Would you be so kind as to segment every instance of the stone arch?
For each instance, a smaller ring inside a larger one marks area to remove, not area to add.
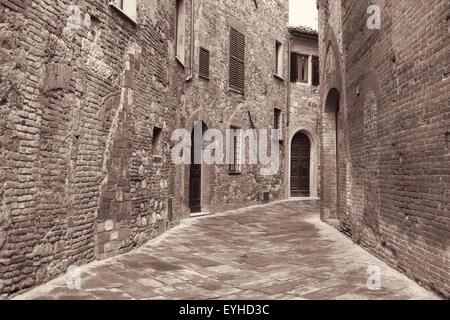
[[[305,134],[309,138],[310,146],[310,198],[317,198],[319,194],[318,192],[319,180],[319,150],[317,142],[318,142],[318,137],[308,129],[303,127],[299,127],[292,133],[288,140],[289,144],[288,167],[289,168],[288,188],[289,196],[291,196],[291,159],[292,143],[295,136],[299,134]]]
[[[204,109],[199,109],[195,111],[194,111],[188,121],[186,127],[188,131],[191,131],[193,129],[195,121],[202,121],[206,124],[208,128],[211,128],[212,122],[207,114]]]
[[[323,205],[322,216],[323,219],[334,219],[338,217],[339,207],[339,163],[339,114],[341,95],[339,89],[333,86],[327,93],[324,105],[324,111],[322,114],[322,125],[321,136],[322,142],[321,165],[321,185]]]
[[[320,73],[322,78],[321,81],[322,93],[327,93],[327,97],[322,95],[322,100],[328,98],[329,92],[335,88],[339,93],[342,92],[343,84],[340,59],[339,58],[339,54],[338,45],[335,34],[331,28],[329,28],[326,37],[326,42],[325,63],[322,63]],[[326,103],[323,105],[326,106]]]

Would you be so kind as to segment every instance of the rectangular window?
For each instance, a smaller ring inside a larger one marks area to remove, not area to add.
[[[209,80],[210,72],[210,55],[209,51],[201,47],[200,49],[199,62],[199,76],[201,77]]]
[[[309,56],[296,53],[291,53],[291,81],[294,82],[303,82],[308,83],[309,61]]]
[[[312,56],[312,85],[317,86],[320,84],[319,65],[319,57],[315,56]]]
[[[280,42],[276,41],[276,75],[282,77],[283,73],[283,46]]]
[[[176,57],[180,63],[184,66],[185,62],[185,29],[186,25],[185,4],[185,0],[177,0],[176,3]]]
[[[130,18],[135,22],[136,22],[137,18],[137,0],[111,0],[110,5],[115,7],[121,11],[123,13]]]
[[[245,70],[244,66],[245,54],[245,36],[236,30],[231,27],[230,36],[230,67],[229,82],[230,88],[234,89],[241,93],[244,93],[244,88],[245,84],[244,77]]]
[[[298,61],[298,72],[299,78],[298,76],[298,81],[303,82],[308,82],[308,56],[302,55],[297,55]]]
[[[240,173],[241,171],[241,141],[242,131],[239,127],[230,126],[231,133],[229,138],[231,139],[230,143],[230,147],[232,147],[232,150],[227,151],[232,153],[233,157],[231,162],[229,165],[229,173],[234,174]]]
[[[163,152],[161,152],[160,144],[160,140],[162,129],[158,127],[155,126],[153,130],[152,144],[153,146],[153,155],[159,155]]]
[[[282,138],[282,112],[280,109],[276,108],[274,108],[274,129],[278,129],[278,136],[281,141]]]

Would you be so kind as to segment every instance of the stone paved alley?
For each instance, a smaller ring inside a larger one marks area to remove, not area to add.
[[[81,290],[69,290],[64,276],[19,296],[14,299],[257,299],[439,299],[436,295],[428,291],[360,248],[332,227],[320,221],[318,203],[314,201],[284,201],[266,205],[184,220],[181,225],[140,248],[120,256],[81,267]],[[367,290],[367,269],[371,264],[381,268],[381,289],[377,291]]]

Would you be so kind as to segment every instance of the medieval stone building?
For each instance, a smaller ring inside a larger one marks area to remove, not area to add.
[[[448,75],[449,1],[433,0],[423,2],[399,1],[335,1],[319,0],[319,42],[321,78],[321,119],[322,159],[321,163],[322,215],[324,219],[339,219],[340,228],[355,241],[394,267],[427,286],[449,297],[449,250],[450,228],[448,212],[449,187],[448,152],[449,79]],[[368,11],[369,4],[379,5],[381,21],[379,28],[371,28]]]
[[[320,195],[319,184],[320,137],[319,130],[320,126],[319,119],[320,107],[319,83],[318,36],[317,31],[302,27],[290,27],[291,40],[290,45],[290,94],[288,118],[289,156],[287,157],[286,168],[288,179],[286,183],[286,197],[305,197],[316,198]]]
[[[280,145],[280,161],[279,170],[273,175],[261,175],[260,170],[262,166],[249,163],[251,157],[257,154],[250,154],[248,143],[250,139],[260,138],[260,129],[276,129],[285,130],[286,108],[288,80],[288,1],[193,1],[193,11],[188,0],[184,10],[188,22],[186,27],[187,37],[180,56],[186,57],[178,59],[178,71],[188,78],[179,108],[178,120],[180,128],[184,128],[191,134],[195,121],[201,121],[204,129],[215,129],[221,131],[226,146],[226,129],[256,130],[256,137],[250,136],[240,138],[236,145],[239,149],[245,145],[245,149],[239,156],[242,164],[234,165],[225,163],[225,148],[222,150],[224,157],[223,165],[208,165],[204,163],[200,165],[180,166],[177,175],[176,198],[181,200],[180,206],[183,213],[196,212],[211,213],[268,201],[284,198],[284,172],[282,164],[287,151],[284,144]],[[180,5],[184,6],[184,1],[179,1]]]
[[[175,169],[170,158],[170,133],[177,127],[176,118],[185,77],[178,69],[174,57],[175,21],[175,1],[139,1],[137,6],[130,2],[125,7],[104,1],[47,1],[7,0],[0,3],[1,70],[0,107],[1,146],[0,151],[0,292],[7,294],[44,282],[63,272],[71,265],[78,265],[127,251],[162,232],[178,219],[177,213],[171,215]]]
[[[126,252],[163,232],[195,212],[212,212],[285,198],[283,160],[274,175],[260,175],[261,165],[236,162],[220,165],[175,165],[171,159],[171,151],[176,143],[170,138],[175,129],[184,128],[191,133],[195,122],[201,121],[204,129],[216,129],[224,134],[227,128],[256,129],[279,129],[281,141],[286,131],[289,69],[288,50],[288,1],[205,1],[185,0],[109,1],[103,0],[59,1],[1,0],[0,8],[0,295],[6,296],[47,281],[64,272],[72,265],[80,265]],[[281,159],[287,153],[286,146],[281,143]],[[242,138],[233,141],[242,145]]]
[[[334,225],[377,256],[429,287],[449,296],[448,153],[448,5],[442,0],[423,3],[374,1],[382,10],[381,30],[366,28],[368,1],[318,1],[320,33],[304,27],[288,28],[288,0],[85,0],[38,1],[24,0],[0,0],[0,297],[7,297],[63,274],[67,268],[127,252],[175,226],[184,218],[293,197],[320,199],[322,219]],[[279,165],[272,174],[262,174],[261,151],[252,152],[249,142],[267,140],[268,146],[275,136],[264,136],[260,130],[278,130]],[[225,162],[229,149],[214,149],[214,156],[223,155],[223,163],[195,163],[196,145],[209,146],[211,129],[223,137],[223,145],[233,149],[232,162]],[[189,163],[175,164],[172,157],[178,142],[172,135],[180,129],[189,134]],[[247,134],[227,135],[229,129],[240,129]]]

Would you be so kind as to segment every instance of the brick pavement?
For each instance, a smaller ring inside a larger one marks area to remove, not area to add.
[[[318,203],[314,201],[283,201],[266,205],[231,211],[224,213],[184,220],[181,225],[166,234],[127,254],[81,267],[81,290],[71,290],[67,288],[65,275],[13,299],[257,299],[439,299],[434,295],[365,251],[332,227],[320,221]],[[367,268],[371,265],[381,268],[381,289],[373,292],[367,288]]]

